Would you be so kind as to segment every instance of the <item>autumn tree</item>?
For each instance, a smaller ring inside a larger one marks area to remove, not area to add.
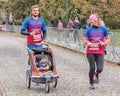
[[[67,0],[8,0],[10,1],[3,4],[0,3],[0,7],[4,9],[6,10],[4,11],[12,12],[13,14],[14,19],[24,19],[29,16],[30,16],[30,7],[35,4],[39,4],[40,6],[40,16],[44,18],[45,18],[46,22],[49,23],[54,20],[55,21],[57,21],[59,17],[61,18],[64,24],[65,25],[66,25],[67,17],[73,19],[74,21],[74,17],[77,16],[79,17],[80,21],[82,21],[84,23],[86,22],[82,20],[84,20],[88,19],[88,18],[91,13],[95,13],[99,14],[100,17],[104,19],[104,20],[108,26],[117,26],[115,27],[119,28],[120,19],[120,0],[68,0],[68,7],[67,5],[66,7],[66,2]],[[112,24],[113,24],[114,22],[114,25],[109,25]],[[68,8],[68,12],[67,14],[67,10]]]

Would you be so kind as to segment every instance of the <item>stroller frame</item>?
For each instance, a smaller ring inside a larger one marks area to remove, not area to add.
[[[59,77],[56,72],[56,66],[53,52],[49,47],[47,44],[42,45],[46,47],[40,48],[42,49],[37,49],[29,50],[29,57],[26,73],[26,85],[29,90],[31,86],[31,82],[39,83],[44,84],[45,84],[45,92],[48,93],[50,92],[50,83],[53,83],[53,88],[56,88],[58,80],[57,82],[57,80]],[[33,70],[37,70],[38,71],[36,66],[35,57],[36,53],[38,55],[42,53],[45,53],[43,54],[48,55],[49,58],[52,66],[50,66],[50,70],[45,72],[42,72],[40,75],[36,76],[32,74]],[[56,74],[53,74],[54,73]]]

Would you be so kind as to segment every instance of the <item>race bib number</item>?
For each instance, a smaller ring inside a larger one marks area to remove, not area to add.
[[[41,35],[39,34],[35,35],[33,35],[34,42],[37,42],[42,40],[41,37]]]
[[[94,43],[93,46],[95,47],[90,47],[89,50],[99,50],[99,43]]]

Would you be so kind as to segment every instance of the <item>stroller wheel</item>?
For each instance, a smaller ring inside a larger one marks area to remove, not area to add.
[[[46,93],[49,93],[50,91],[50,83],[48,82],[46,82],[45,89]]]
[[[55,82],[53,82],[53,87],[56,88],[57,84],[57,78],[55,78]]]
[[[30,65],[30,56],[28,59],[28,65]]]
[[[27,70],[26,73],[26,85],[29,90],[31,86],[31,81],[30,74],[30,70]]]

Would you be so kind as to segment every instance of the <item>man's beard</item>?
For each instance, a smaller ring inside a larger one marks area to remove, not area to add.
[[[40,15],[31,15],[34,17],[38,17]]]

